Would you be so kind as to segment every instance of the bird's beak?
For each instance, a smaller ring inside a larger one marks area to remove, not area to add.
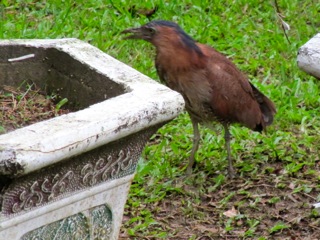
[[[144,39],[144,35],[142,29],[140,28],[129,28],[131,29],[127,29],[121,32],[121,34],[126,34],[130,33],[132,35],[129,35],[123,38],[126,39]]]

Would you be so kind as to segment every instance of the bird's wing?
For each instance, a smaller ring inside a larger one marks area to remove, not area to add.
[[[229,91],[233,89],[240,91],[239,86],[243,90],[253,98],[254,98],[253,90],[249,82],[244,74],[225,56],[214,49],[210,47],[203,45],[205,46],[205,50],[209,56],[208,67],[211,71],[210,70],[211,77],[215,78],[217,85],[218,83],[221,87],[224,86]]]
[[[214,114],[219,118],[231,123],[234,122],[238,122],[252,129],[256,129],[256,126],[261,123],[261,113],[259,105],[256,99],[250,83],[245,76],[227,57],[208,46],[204,45],[200,45],[202,50],[207,57],[207,72],[206,80],[209,82],[211,91],[210,105]]]

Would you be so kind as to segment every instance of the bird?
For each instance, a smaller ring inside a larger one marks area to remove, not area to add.
[[[193,142],[190,156],[188,166],[186,171],[189,176],[192,173],[195,160],[195,155],[199,147],[200,136],[199,125],[203,125],[210,128],[216,123],[222,124],[224,131],[225,148],[227,153],[228,169],[228,174],[230,178],[234,178],[236,174],[233,166],[230,147],[231,134],[229,129],[231,124],[237,123],[254,131],[262,132],[266,130],[266,127],[272,124],[276,110],[275,104],[269,98],[259,91],[237,67],[231,60],[211,46],[197,42],[189,35],[175,22],[164,20],[153,20],[139,27],[123,30],[120,34],[126,34],[123,39],[135,39],[147,41],[153,45],[156,51],[155,60],[155,65],[160,81],[181,94],[185,102],[185,108],[189,115],[193,126]]]

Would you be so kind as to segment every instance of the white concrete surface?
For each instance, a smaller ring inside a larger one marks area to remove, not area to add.
[[[297,60],[298,65],[301,70],[302,70],[319,79],[320,79],[320,33],[318,33],[300,48],[298,53]]]

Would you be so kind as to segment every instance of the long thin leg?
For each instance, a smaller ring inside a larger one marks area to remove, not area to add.
[[[193,127],[193,144],[190,157],[189,160],[189,162],[187,170],[187,175],[190,175],[192,173],[192,169],[195,159],[195,154],[197,151],[199,146],[200,136],[198,124],[198,121],[197,121],[191,117],[191,119]]]
[[[225,145],[227,152],[228,168],[228,174],[230,178],[234,178],[235,176],[235,171],[232,164],[231,152],[230,147],[230,143],[231,135],[229,131],[229,126],[226,124],[224,124],[225,136],[224,134],[225,141]]]

